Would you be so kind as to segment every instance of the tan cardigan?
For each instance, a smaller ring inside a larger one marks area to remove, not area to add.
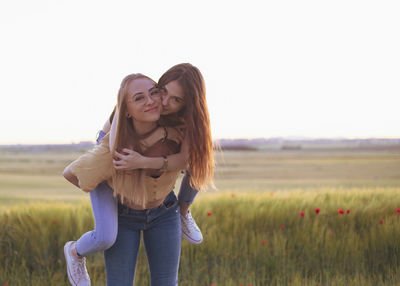
[[[109,144],[109,134],[107,134],[99,144],[71,163],[70,168],[71,172],[78,178],[80,187],[84,192],[89,192],[95,188],[102,181],[107,180],[110,187],[114,189],[114,196],[117,196],[123,204],[135,209],[146,209],[153,208],[161,204],[174,187],[175,183],[180,171],[167,171],[157,178],[147,176],[145,171],[140,169],[129,171],[116,171],[112,163],[113,157],[110,151]],[[167,138],[174,141],[179,144],[183,141],[183,132],[182,128],[167,127]]]

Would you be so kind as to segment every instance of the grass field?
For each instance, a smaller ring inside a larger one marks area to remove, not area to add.
[[[379,151],[301,151],[240,152],[224,152],[223,156],[219,153],[216,175],[217,191],[210,190],[198,196],[192,209],[195,217],[204,234],[205,241],[197,247],[183,241],[179,279],[180,285],[392,285],[400,285],[400,215],[395,212],[400,206],[400,153]],[[25,150],[0,150],[0,285],[68,285],[62,249],[65,241],[78,238],[82,234],[93,227],[93,223],[88,196],[66,182],[60,175],[64,166],[81,153],[69,149],[60,151],[34,152]],[[104,285],[104,265],[101,253],[89,257],[88,268],[94,285]],[[148,285],[148,271],[144,252],[141,248],[137,271],[136,285]]]

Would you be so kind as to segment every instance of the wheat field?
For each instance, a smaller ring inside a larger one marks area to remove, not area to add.
[[[199,195],[192,207],[192,213],[203,232],[204,242],[196,247],[183,240],[178,285],[400,285],[400,195],[400,154],[395,152],[377,151],[304,151],[242,152],[217,153],[218,165],[215,176],[217,190],[209,190]],[[63,254],[63,246],[66,241],[76,239],[94,226],[88,196],[66,182],[60,175],[64,166],[85,150],[49,150],[37,152],[30,150],[5,150],[0,151],[0,285],[68,285]],[[88,268],[93,285],[105,285],[103,254],[99,253],[88,258]],[[141,248],[136,275],[135,285],[149,285],[147,264],[144,252]]]

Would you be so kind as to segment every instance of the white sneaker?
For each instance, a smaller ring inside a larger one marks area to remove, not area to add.
[[[196,244],[196,245],[201,243],[203,239],[202,233],[201,232],[195,221],[191,215],[190,209],[186,216],[180,215],[181,218],[181,222],[182,234],[185,239],[191,243]]]
[[[72,241],[70,241],[65,244],[64,249],[64,253],[66,261],[68,277],[70,282],[73,286],[89,286],[91,285],[89,276],[86,267],[86,258],[84,257],[80,259],[75,258],[72,254],[71,252],[71,248],[74,244],[76,242]]]

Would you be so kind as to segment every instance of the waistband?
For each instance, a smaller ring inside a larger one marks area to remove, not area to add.
[[[133,209],[125,205],[124,205],[120,202],[118,202],[118,212],[120,213],[133,214],[148,214],[152,212],[161,208],[169,208],[178,202],[175,194],[172,190],[167,196],[161,205],[157,206],[158,207],[148,209],[140,210]]]

